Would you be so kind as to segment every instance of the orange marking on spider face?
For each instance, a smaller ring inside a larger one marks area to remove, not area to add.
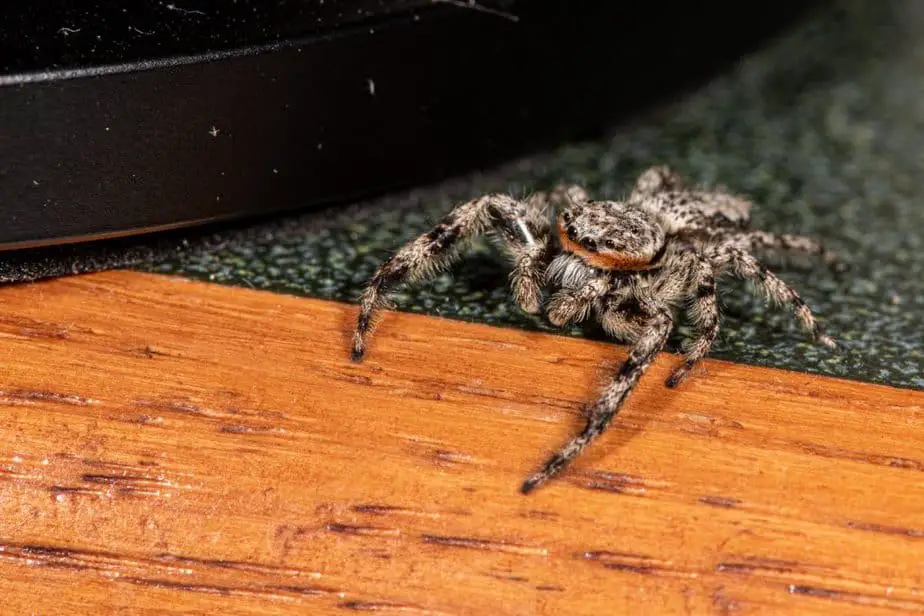
[[[582,258],[587,264],[599,269],[612,270],[638,270],[647,269],[650,264],[650,259],[632,256],[616,252],[596,252],[590,251],[568,238],[563,221],[558,219],[558,233],[563,250],[574,254]]]

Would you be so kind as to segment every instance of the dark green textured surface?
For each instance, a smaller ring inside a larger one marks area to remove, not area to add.
[[[755,199],[754,228],[814,235],[844,255],[854,268],[840,283],[829,271],[779,271],[797,289],[846,348],[839,354],[811,345],[786,312],[768,308],[736,282],[727,281],[722,298],[726,314],[713,357],[924,389],[924,34],[924,4],[915,0],[876,2],[853,0],[832,5],[717,80],[652,117],[595,142],[577,143],[497,171],[369,204],[277,220],[227,234],[222,249],[192,249],[176,261],[154,267],[155,271],[335,300],[355,301],[364,281],[396,246],[423,231],[457,202],[495,189],[521,196],[563,181],[586,184],[596,198],[622,196],[638,172],[651,164],[666,163],[704,185],[723,184]],[[404,310],[502,325],[550,330],[540,320],[521,314],[508,298],[505,265],[487,242],[478,242],[470,255],[450,273],[399,295],[398,306]]]

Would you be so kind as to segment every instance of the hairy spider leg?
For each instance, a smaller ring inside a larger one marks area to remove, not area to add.
[[[542,273],[549,250],[550,223],[547,211],[548,195],[538,194],[523,202],[502,194],[491,194],[460,205],[444,217],[434,228],[405,244],[376,271],[363,292],[356,328],[353,338],[351,358],[356,362],[362,359],[379,310],[390,305],[390,295],[398,284],[426,280],[453,263],[463,248],[476,236],[492,230],[514,262],[511,283],[517,303],[525,311],[534,313],[541,310],[541,285]]]
[[[826,266],[836,273],[842,273],[847,271],[848,267],[835,252],[831,251],[821,242],[812,238],[798,235],[784,234],[777,234],[761,231],[748,231],[750,232],[724,233],[720,235],[722,241],[730,243],[742,250],[762,250],[783,256],[796,254],[819,258]]]
[[[595,439],[604,432],[657,354],[664,346],[673,327],[673,319],[668,309],[658,309],[649,321],[644,333],[635,343],[628,358],[623,364],[613,380],[593,405],[586,411],[587,421],[585,428],[552,456],[540,470],[528,478],[521,486],[521,492],[527,494],[560,472],[573,460]]]
[[[547,317],[552,324],[557,327],[563,327],[573,322],[581,322],[588,317],[595,301],[607,293],[610,289],[610,285],[604,277],[596,277],[576,289],[563,289],[553,294],[547,304]]]
[[[630,199],[637,199],[643,196],[665,191],[681,190],[685,188],[685,181],[680,175],[673,171],[667,166],[662,165],[648,168],[638,178],[633,189]]]
[[[710,261],[717,270],[722,271],[726,269],[739,278],[750,280],[757,284],[771,300],[790,307],[805,328],[810,331],[816,341],[830,348],[837,348],[837,343],[824,332],[824,328],[815,318],[810,309],[798,293],[764,266],[751,254],[735,248],[723,248],[719,247],[709,254]]]
[[[684,353],[684,362],[676,368],[666,382],[667,387],[676,387],[686,378],[699,361],[707,355],[716,339],[719,331],[719,310],[718,306],[716,280],[713,268],[706,259],[698,258],[690,282],[690,301],[688,311],[693,320],[693,324],[699,335],[685,344]]]

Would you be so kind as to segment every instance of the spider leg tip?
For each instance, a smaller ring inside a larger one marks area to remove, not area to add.
[[[529,494],[535,490],[544,480],[544,478],[535,475],[530,477],[524,481],[520,488],[520,492],[525,495]]]
[[[365,351],[364,349],[354,347],[351,352],[350,358],[352,362],[356,363],[360,363],[364,357]]]
[[[665,387],[673,389],[675,388],[685,381],[689,373],[689,369],[682,366],[674,370],[674,372],[665,380]]]

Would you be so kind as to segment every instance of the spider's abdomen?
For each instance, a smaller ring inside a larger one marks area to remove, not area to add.
[[[645,200],[642,205],[660,215],[661,222],[668,233],[681,233],[685,231],[718,228],[744,228],[749,224],[751,203],[744,199],[722,192],[709,193],[696,191],[674,191],[661,193]]]

